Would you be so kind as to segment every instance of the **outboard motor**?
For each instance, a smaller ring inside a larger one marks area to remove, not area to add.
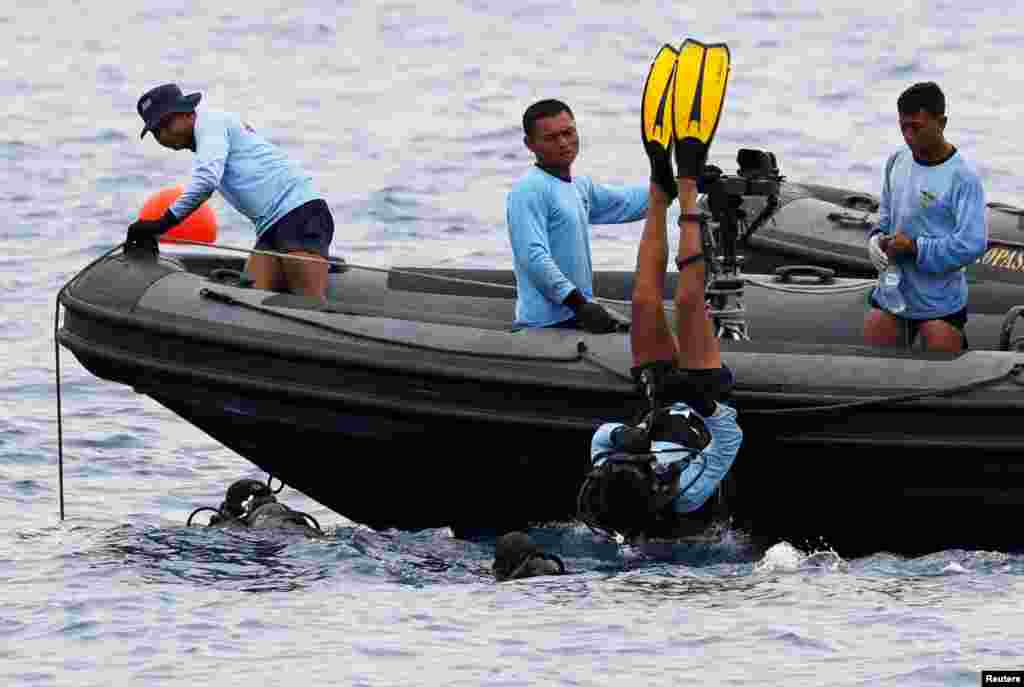
[[[779,172],[777,161],[773,153],[754,149],[740,149],[737,154],[738,174],[733,176],[723,174],[720,168],[708,164],[698,182],[698,190],[706,195],[713,225],[709,232],[706,221],[702,223],[705,254],[708,265],[706,291],[717,338],[748,341],[749,337],[742,300],[744,284],[741,268],[743,257],[737,253],[737,245],[746,240],[775,213],[779,206],[780,183],[784,178]],[[761,196],[766,198],[765,208],[750,222],[742,206],[744,196]]]

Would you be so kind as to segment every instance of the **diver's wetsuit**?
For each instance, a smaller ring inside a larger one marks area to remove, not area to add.
[[[685,414],[692,413],[703,420],[711,440],[699,453],[673,452],[669,450],[685,448],[685,444],[681,437],[679,443],[654,436],[651,445],[651,450],[659,467],[666,467],[680,460],[690,460],[679,476],[679,486],[684,490],[674,498],[671,504],[672,510],[679,514],[690,513],[698,509],[709,499],[728,472],[741,446],[743,435],[736,419],[736,409],[719,402],[715,413],[705,418],[684,403],[678,402],[671,405],[670,414]],[[606,457],[618,450],[611,440],[612,431],[624,423],[605,423],[598,428],[592,440],[591,455],[594,467],[599,467]]]

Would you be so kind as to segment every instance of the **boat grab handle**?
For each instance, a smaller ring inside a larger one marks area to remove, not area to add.
[[[862,210],[870,213],[879,211],[879,201],[872,197],[867,195],[857,194],[848,194],[842,198],[842,205],[847,208],[855,210]]]
[[[842,227],[857,227],[870,228],[875,225],[870,219],[870,214],[866,213],[862,215],[848,212],[832,212],[827,215],[827,219],[834,223]]]
[[[820,284],[830,284],[834,282],[835,271],[829,268],[813,265],[792,265],[788,266],[782,266],[775,269],[776,281],[780,283],[795,283],[792,278],[795,277],[809,277],[816,278]]]
[[[1001,211],[1001,212],[1019,217],[1024,215],[1024,209],[1014,206],[999,202],[990,202],[985,205],[990,209]]]
[[[1024,335],[1011,340],[1011,336],[1017,320],[1024,314],[1024,306],[1018,305],[1010,308],[1007,312],[1002,325],[999,342],[999,347],[1001,351],[1015,351],[1020,352],[1024,351]]]

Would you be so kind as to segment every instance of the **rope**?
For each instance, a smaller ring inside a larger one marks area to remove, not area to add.
[[[56,297],[55,302],[54,333],[55,381],[57,401],[58,463],[59,519],[64,522],[65,516],[63,451],[62,398],[60,370],[61,370],[60,347],[58,340],[58,335],[60,324],[60,302],[63,295],[87,270],[108,257],[121,248],[125,244],[119,244],[91,262],[81,270],[66,284],[61,288]]]
[[[249,303],[237,299],[227,294],[205,288],[199,290],[199,295],[204,298],[258,312],[298,323],[309,325],[332,333],[345,335],[364,340],[443,353],[453,353],[475,357],[496,358],[512,360],[537,360],[535,356],[499,353],[483,353],[455,350],[441,346],[401,341],[388,337],[376,336],[338,326],[328,324],[281,312],[275,309]],[[547,355],[542,359],[559,362],[578,362],[582,355],[578,352],[571,355]]]
[[[176,243],[192,245],[208,248],[212,247],[233,252],[315,262],[326,262],[331,265],[377,273],[392,274],[430,279],[444,282],[478,286],[509,291],[514,293],[518,290],[515,286],[400,269],[379,267],[348,262],[344,260],[310,257],[298,255],[194,241],[185,239],[174,239]],[[835,295],[862,291],[874,287],[874,282],[868,283],[809,289],[796,286],[791,287],[771,285],[747,276],[743,280],[749,285],[785,293],[793,293],[809,295],[818,294]],[[595,296],[594,301],[608,305],[631,307],[631,301]],[[665,305],[666,310],[675,310],[674,304],[669,303]]]
[[[1024,367],[1016,364],[1011,370],[1003,374],[958,386],[899,395],[805,408],[759,409],[745,410],[744,415],[766,416],[810,414],[832,412],[873,406],[908,402],[930,397],[938,397],[956,395],[1011,379],[1016,383],[1021,384],[1018,378]]]
[[[60,307],[58,295],[55,311],[54,332],[55,366],[56,397],[58,441],[58,482],[59,504],[59,519],[63,522],[65,517],[63,466],[62,396],[60,378],[60,347],[58,341]]]
[[[421,272],[378,267],[353,263],[342,260],[326,258],[316,258],[286,253],[236,247],[213,243],[207,243],[175,238],[175,243],[180,243],[205,247],[213,247],[224,250],[254,255],[260,255],[321,263],[325,262],[331,265],[379,273],[404,275],[432,279],[449,282],[507,290],[513,293],[517,290],[515,286],[426,273]]]
[[[1018,364],[1006,373],[962,385],[940,389],[933,389],[907,394],[887,396],[835,404],[787,408],[765,409],[748,409],[743,411],[744,416],[809,415],[881,405],[904,403],[930,397],[939,397],[959,394],[1005,381],[1010,381],[1023,386],[1024,382],[1020,377],[1024,369],[1024,364]],[[610,364],[603,361],[581,345],[580,356],[600,368],[632,384],[633,379]]]

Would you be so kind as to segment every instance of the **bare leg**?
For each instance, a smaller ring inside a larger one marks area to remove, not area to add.
[[[316,299],[325,300],[328,271],[329,267],[327,262],[320,254],[314,252],[293,250],[289,254],[313,259],[291,260],[285,258],[281,259],[285,280],[292,293],[299,294]]]
[[[653,182],[650,187],[648,208],[639,249],[631,304],[632,324],[630,328],[630,335],[633,364],[637,366],[654,361],[677,361],[676,343],[669,329],[662,302],[668,253],[666,225],[666,213],[669,202],[667,195]]]
[[[282,291],[286,286],[280,258],[268,255],[252,254],[247,261],[246,271],[253,277],[255,288],[267,290]]]
[[[963,340],[961,331],[948,323],[941,320],[930,320],[921,323],[919,332],[922,337],[927,351],[935,351],[957,353],[962,350]]]
[[[900,319],[889,313],[873,306],[866,315],[864,323],[864,339],[866,344],[873,346],[904,346],[906,340],[905,325]]]
[[[682,368],[708,369],[721,367],[720,346],[705,305],[705,263],[701,260],[684,266],[680,273],[674,299],[676,310],[676,338],[678,349],[677,365]],[[681,220],[677,257],[684,259],[703,252],[699,221]],[[681,177],[677,179],[681,212],[684,216],[696,213],[697,188],[695,179]]]

